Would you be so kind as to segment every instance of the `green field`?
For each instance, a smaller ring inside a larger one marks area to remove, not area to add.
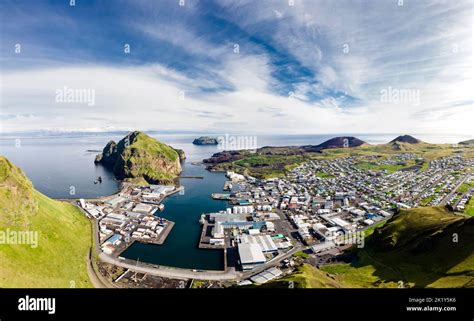
[[[327,273],[308,264],[303,264],[302,266],[298,267],[294,273],[278,280],[254,287],[259,288],[338,288],[342,286],[339,283],[326,274]]]
[[[233,162],[231,167],[238,172],[248,173],[248,174],[263,178],[273,178],[282,176],[287,173],[290,169],[295,167],[305,161],[305,157],[298,155],[291,155],[287,156],[277,155],[251,155],[244,159]]]
[[[474,187],[474,181],[467,183],[466,182],[461,185],[458,189],[457,192],[461,193],[465,193],[466,192],[472,187]]]
[[[324,172],[317,172],[314,174],[318,177],[323,178],[333,178],[336,177],[332,175]]]
[[[30,231],[38,234],[37,248],[29,244],[12,244],[8,242],[0,245],[0,287],[34,287],[57,287],[61,288],[76,287],[92,287],[87,272],[86,260],[91,246],[91,235],[90,222],[81,212],[78,208],[68,203],[55,201],[36,191],[21,171],[4,158],[0,156],[0,231]]]
[[[294,256],[299,257],[305,259],[309,258],[309,254],[306,253],[302,251],[300,251],[296,253],[295,252]]]
[[[465,208],[464,213],[470,215],[470,216],[474,216],[474,196],[472,196],[468,203],[467,203]]]
[[[435,197],[434,195],[431,195],[421,200],[420,203],[421,206],[425,206],[431,202]]]
[[[365,170],[370,170],[374,171],[385,170],[390,173],[397,171],[401,169],[409,167],[413,165],[413,164],[409,166],[407,165],[387,164],[372,163],[366,162],[362,162],[364,163],[360,163],[356,166],[358,167]]]
[[[367,229],[364,232],[364,236],[367,237],[371,235],[372,235],[376,228],[377,228],[381,227],[385,225],[387,221],[383,221],[375,224],[371,226]]]

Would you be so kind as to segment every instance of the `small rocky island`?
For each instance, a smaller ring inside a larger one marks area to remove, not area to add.
[[[111,141],[105,146],[101,154],[96,155],[95,164],[101,164],[111,169],[117,179],[132,183],[144,185],[149,184],[168,184],[173,183],[174,179],[180,174],[182,170],[180,162],[185,158],[184,151],[175,149],[139,131],[130,132],[118,142]]]
[[[219,143],[218,139],[213,137],[205,136],[201,136],[201,137],[194,139],[193,144],[196,145],[218,145]]]

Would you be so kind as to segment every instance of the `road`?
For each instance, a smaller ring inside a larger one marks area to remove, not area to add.
[[[295,253],[301,251],[306,250],[310,248],[310,246],[306,246],[298,245],[286,253],[278,255],[278,256],[274,258],[270,261],[258,267],[253,269],[250,271],[242,272],[244,273],[239,273],[239,279],[246,279],[267,269],[277,265],[282,261],[290,257]]]
[[[467,174],[458,184],[455,188],[453,188],[449,194],[441,201],[439,205],[444,206],[447,202],[452,196],[459,188],[470,176],[470,174]]]
[[[96,288],[110,288],[114,287],[110,285],[109,282],[103,280],[105,279],[100,275],[100,272],[97,272],[94,267],[92,259],[91,251],[90,250],[86,260],[87,262],[87,271],[91,282],[95,289]]]
[[[89,254],[87,258],[87,269],[89,277],[95,288],[111,288],[116,287],[112,283],[103,276],[98,269],[93,260],[93,253],[100,254],[99,240],[98,221],[93,218],[90,219],[92,234],[92,243],[90,251],[89,249]],[[80,207],[78,207],[82,212],[87,216],[84,210]]]
[[[102,252],[99,256],[101,261],[123,267],[135,272],[144,273],[156,276],[177,279],[186,279],[209,280],[221,281],[228,280],[235,280],[239,277],[234,268],[229,268],[225,271],[207,271],[199,272],[191,270],[162,266],[151,265],[144,263],[136,263],[134,261],[112,257]]]

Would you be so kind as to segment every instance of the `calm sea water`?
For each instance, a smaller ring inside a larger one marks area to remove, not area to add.
[[[204,176],[204,179],[181,179],[180,183],[185,187],[184,195],[176,194],[164,200],[165,209],[159,215],[176,223],[163,245],[154,245],[135,243],[121,255],[126,258],[164,265],[209,270],[223,270],[223,252],[219,250],[199,249],[197,246],[201,231],[201,226],[198,222],[201,214],[207,212],[213,212],[225,209],[226,202],[211,199],[211,193],[222,190],[225,180],[223,173],[210,173],[200,166],[191,165],[187,162],[183,169],[183,175],[190,176]]]
[[[157,264],[189,268],[216,270],[223,269],[223,253],[217,250],[201,250],[197,246],[201,230],[199,222],[200,214],[220,210],[226,207],[226,202],[211,200],[210,193],[221,191],[225,180],[223,173],[210,173],[202,167],[190,164],[206,158],[219,151],[218,146],[194,146],[191,141],[197,136],[183,135],[151,135],[176,148],[184,149],[188,158],[183,165],[183,176],[204,176],[204,179],[181,179],[181,183],[185,188],[185,195],[173,195],[164,201],[165,209],[160,215],[175,222],[175,226],[163,245],[148,245],[136,243],[122,255],[128,258]],[[114,178],[112,173],[101,165],[95,165],[93,161],[97,152],[91,152],[87,150],[101,150],[109,140],[119,141],[124,135],[111,135],[106,133],[94,135],[79,135],[71,137],[49,137],[19,138],[14,137],[0,139],[0,155],[5,156],[17,166],[23,169],[38,190],[51,198],[91,198],[113,194],[118,191],[119,184]],[[324,135],[262,136],[257,136],[257,146],[281,146],[318,144],[337,135]],[[415,135],[419,139],[432,143],[453,143],[472,138],[467,136],[459,136]],[[358,135],[359,138],[370,143],[386,143],[398,135]],[[98,175],[103,177],[103,184],[93,184]]]

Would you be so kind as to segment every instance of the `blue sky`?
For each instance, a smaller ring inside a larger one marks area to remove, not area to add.
[[[144,1],[94,1],[76,0],[73,7],[66,1],[4,1],[0,2],[2,84],[0,123],[2,132],[47,130],[66,131],[150,130],[249,133],[427,133],[440,132],[470,134],[474,114],[472,105],[473,23],[472,1],[436,1],[394,0],[349,1],[295,0],[292,6],[288,0],[258,1],[209,1],[185,0],[181,7],[178,0]],[[66,102],[57,100],[57,92],[66,89],[93,91],[94,104],[78,99]],[[130,53],[123,52],[125,44],[130,44]]]

